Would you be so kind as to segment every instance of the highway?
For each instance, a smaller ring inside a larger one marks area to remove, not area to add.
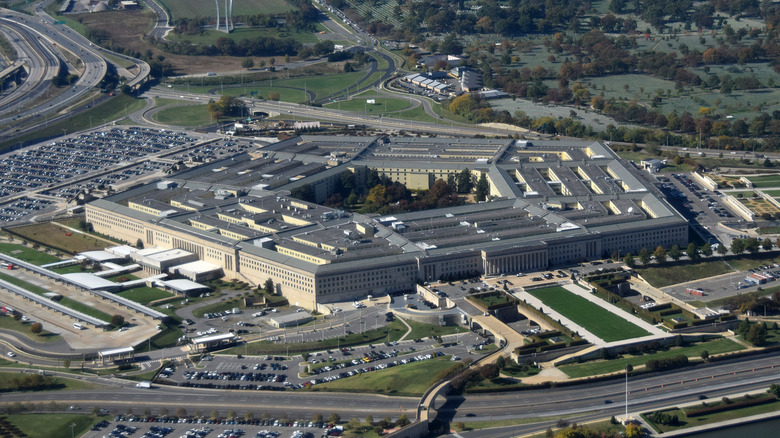
[[[151,390],[136,390],[133,383],[109,377],[78,376],[83,380],[119,388],[84,391],[59,391],[35,393],[8,393],[3,395],[2,403],[12,403],[18,401],[31,402],[77,404],[85,410],[94,406],[117,409],[120,413],[133,406],[145,406],[158,409],[186,404],[190,409],[208,412],[216,408],[223,414],[231,410],[245,410],[266,411],[271,414],[306,415],[335,412],[343,416],[356,414],[396,418],[403,412],[412,417],[419,401],[415,398],[364,394],[323,393],[308,391],[293,392],[237,391],[199,389],[158,386]],[[539,418],[570,415],[569,421],[581,422],[587,419],[604,418],[625,413],[625,380],[618,378],[610,381],[569,386],[482,395],[450,396],[439,410],[442,419],[455,421]],[[629,412],[633,413],[698,400],[699,394],[711,399],[765,389],[772,383],[780,381],[780,351],[748,358],[719,362],[667,372],[629,378]],[[464,437],[505,437],[545,429],[550,422],[462,433]]]
[[[366,116],[347,111],[275,101],[241,98],[250,109],[261,110],[268,113],[276,113],[289,118],[295,118],[314,119],[322,121],[331,121],[344,124],[364,125],[368,127],[392,131],[421,131],[445,135],[462,136],[485,135],[483,136],[511,135],[517,133],[517,131],[492,127],[482,127],[478,125],[459,125],[449,121],[444,121],[432,123],[378,116]],[[157,97],[182,100],[194,103],[206,103],[213,97],[207,94],[189,93],[182,91],[173,91],[159,86],[144,93],[148,97]]]

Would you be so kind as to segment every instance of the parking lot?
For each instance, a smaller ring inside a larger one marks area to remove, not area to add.
[[[753,269],[747,272],[743,271],[726,274],[715,277],[698,280],[683,284],[665,287],[661,290],[672,296],[683,301],[693,301],[700,300],[707,301],[729,297],[741,293],[756,292],[759,287],[769,287],[774,285],[780,278],[780,265],[774,265],[772,266],[765,266],[764,269]],[[769,278],[767,283],[761,284],[745,279],[752,273],[760,274]],[[685,288],[697,289],[701,290],[706,294],[703,296],[698,296],[685,293]]]
[[[230,420],[222,419],[184,417],[180,418],[174,415],[147,416],[143,415],[118,415],[111,420],[105,420],[82,436],[82,438],[180,438],[290,438],[321,437],[327,434],[336,435],[340,428],[333,428],[325,421],[310,421],[270,418],[243,418]]]
[[[490,341],[471,332],[443,337],[447,346],[435,347],[436,340],[421,339],[342,348],[310,353],[308,361],[304,362],[301,356],[288,357],[284,356],[224,356],[220,355],[204,356],[195,368],[185,366],[172,367],[163,371],[156,381],[158,383],[189,387],[248,390],[293,390],[366,373],[447,355],[464,358],[479,350]]]
[[[183,166],[200,164],[225,158],[254,146],[251,141],[234,140],[208,135],[143,127],[108,127],[10,152],[0,157],[0,199],[21,195],[27,196],[0,205],[0,221],[7,223],[25,221],[34,216],[52,212],[66,207],[79,196],[97,191],[105,194],[108,189],[119,190],[148,178],[159,177],[173,171],[182,170]]]

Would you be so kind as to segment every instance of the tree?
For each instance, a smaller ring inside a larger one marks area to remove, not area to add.
[[[361,427],[361,424],[359,419],[355,417],[354,417],[350,419],[350,420],[345,427],[345,428],[349,430],[356,431]]]
[[[752,325],[748,332],[745,336],[745,340],[751,343],[756,346],[763,346],[766,342],[766,338],[767,332],[765,327],[763,323],[758,322],[758,323]]]
[[[682,255],[682,253],[678,245],[674,244],[670,249],[668,253],[669,257],[673,259],[675,262],[679,261],[679,260]]]
[[[733,239],[730,250],[733,254],[738,255],[742,254],[745,250],[745,242],[741,239]]]
[[[638,424],[634,423],[629,423],[626,427],[626,432],[625,434],[626,438],[641,438],[643,434],[641,428]]]
[[[709,357],[709,352],[706,350],[705,350],[701,352],[701,358],[706,361]]]
[[[144,247],[144,243],[142,239],[140,238],[139,238],[136,243],[136,247],[139,249],[143,249]]]
[[[472,177],[470,170],[467,167],[458,173],[456,185],[457,185],[457,192],[463,194],[470,193],[473,186]]]
[[[636,263],[634,257],[631,253],[627,253],[624,257],[623,261],[626,265],[627,266],[632,268],[636,266]]]
[[[754,238],[751,237],[744,240],[745,251],[746,250],[752,254],[758,253],[759,249],[759,243],[758,239]]]
[[[331,413],[328,418],[328,422],[333,424],[337,424],[341,421],[341,417],[337,414],[335,413]]]
[[[396,422],[396,426],[398,427],[402,427],[407,425],[410,424],[410,421],[406,415],[407,414],[402,414],[398,419]]]
[[[685,252],[690,261],[691,260],[697,260],[699,257],[698,251],[697,247],[695,243],[691,242],[687,247]]]
[[[367,415],[365,419],[365,421],[366,425],[371,426],[373,426],[374,420],[372,416],[371,415]]]
[[[255,63],[254,63],[253,59],[249,58],[244,58],[241,63],[241,67],[246,69],[250,69],[254,67]]]
[[[489,194],[489,183],[486,177],[486,173],[484,171],[480,177],[476,185],[476,198],[478,202],[485,201]]]
[[[771,239],[767,238],[766,238],[762,240],[761,245],[762,248],[767,251],[771,250],[773,247],[773,243]]]
[[[34,334],[38,335],[42,332],[43,328],[42,324],[38,322],[34,322],[30,327],[30,331]]]
[[[115,327],[120,327],[124,325],[125,324],[125,320],[124,316],[117,314],[116,314],[112,316],[111,320],[111,324]]]
[[[649,264],[650,260],[650,255],[648,249],[644,246],[640,251],[639,255],[639,259],[643,266],[645,266]]]
[[[663,247],[659,245],[655,250],[653,254],[656,259],[657,263],[665,263],[668,256],[667,255],[666,251]]]
[[[64,368],[69,369],[71,364],[71,361],[66,359],[66,360],[63,361],[63,366]]]
[[[707,257],[712,256],[713,252],[711,245],[707,243],[705,243],[699,250],[700,254]]]
[[[269,294],[273,294],[275,293],[274,284],[273,280],[269,277],[265,282],[263,286],[263,289]]]
[[[719,244],[716,250],[721,256],[723,256],[728,252],[728,248],[723,244]]]

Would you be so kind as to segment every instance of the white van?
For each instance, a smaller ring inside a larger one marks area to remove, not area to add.
[[[77,323],[73,323],[73,327],[79,330],[83,330],[84,328],[84,327],[81,323],[75,322]]]

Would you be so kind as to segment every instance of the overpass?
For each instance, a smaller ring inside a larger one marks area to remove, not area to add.
[[[26,73],[30,73],[29,72],[27,65],[22,61],[17,60],[10,66],[0,72],[0,83],[4,83],[8,77],[14,76],[20,74],[22,70]]]

